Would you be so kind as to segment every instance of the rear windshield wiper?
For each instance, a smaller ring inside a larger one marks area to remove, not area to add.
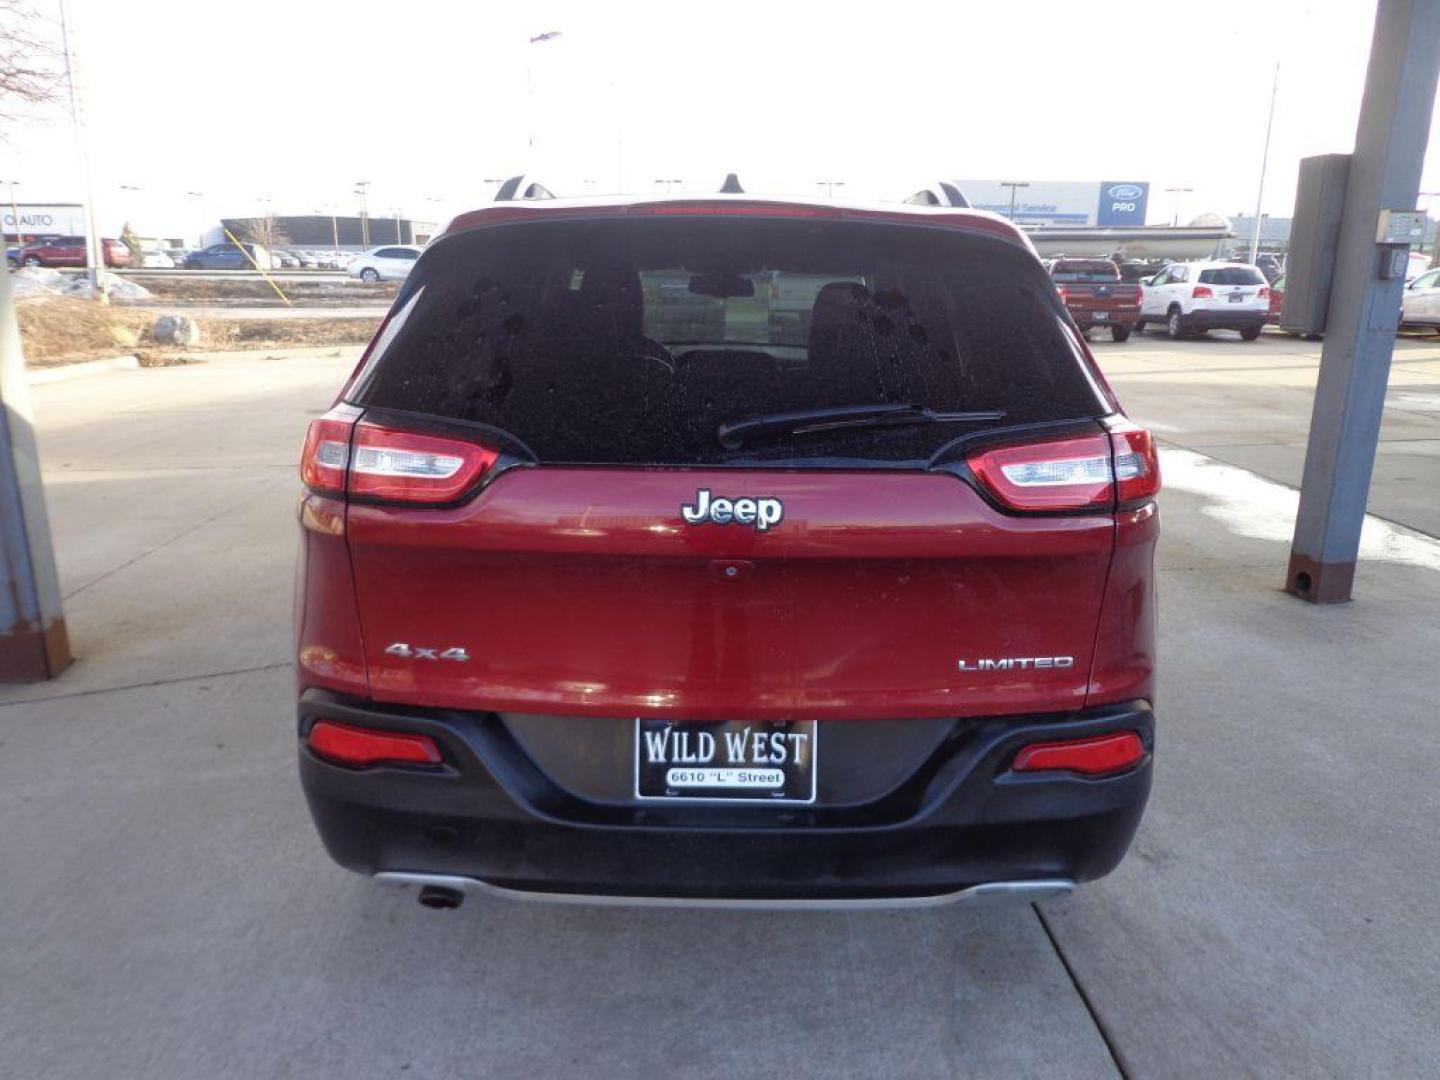
[[[720,426],[716,436],[724,448],[736,449],[755,436],[776,434],[801,435],[849,428],[895,426],[935,423],[991,421],[1005,419],[1006,413],[1000,410],[945,412],[909,404],[873,404],[867,405],[809,409],[760,415]]]

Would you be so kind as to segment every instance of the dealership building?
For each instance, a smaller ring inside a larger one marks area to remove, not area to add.
[[[8,244],[41,236],[58,235],[83,235],[86,231],[84,205],[77,203],[57,203],[53,204],[15,203],[5,202],[0,217],[0,228]]]

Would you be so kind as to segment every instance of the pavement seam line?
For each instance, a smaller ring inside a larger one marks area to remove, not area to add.
[[[153,687],[281,669],[291,666],[291,660],[238,669],[225,670],[136,683],[90,689],[34,698],[0,701],[0,709],[16,706],[36,704]]]
[[[172,536],[145,551],[63,595],[62,599],[67,602],[93,586],[131,567],[225,516],[234,512],[242,506],[257,497],[252,495],[249,499],[242,499],[239,505],[233,505],[225,508]]]
[[[1131,1074],[1125,1065],[1123,1056],[1111,1032],[1106,1025],[1062,948],[1050,924],[1038,904],[1032,903],[1031,907],[1080,1000],[1096,1029],[1119,1076],[1124,1080],[1131,1080]]]

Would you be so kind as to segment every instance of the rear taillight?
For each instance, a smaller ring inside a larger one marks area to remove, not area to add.
[[[1108,509],[1113,503],[1113,475],[1110,443],[1103,434],[996,448],[975,453],[967,460],[971,470],[992,495],[1008,508],[1021,511],[1050,511]]]
[[[1059,285],[1056,287],[1057,293],[1062,304],[1068,303],[1068,288],[1064,285]]]
[[[1143,760],[1146,750],[1137,732],[1128,731],[1115,734],[1083,739],[1031,744],[1020,750],[1010,767],[1016,772],[1069,771],[1089,775],[1100,775],[1117,772],[1131,767]]]
[[[1267,299],[1270,295],[1270,288],[1263,286],[1258,291],[1257,296],[1263,299]]]
[[[311,727],[306,743],[317,755],[336,762],[359,767],[388,763],[437,765],[443,759],[436,743],[426,735],[382,731],[337,723],[327,720],[319,720]]]
[[[1138,507],[1154,499],[1159,493],[1161,482],[1158,457],[1153,436],[1149,431],[1123,420],[1110,426],[1110,436],[1114,451],[1114,467],[1116,482],[1116,500],[1119,508],[1126,509]]]
[[[1024,512],[1063,512],[1135,507],[1154,498],[1159,489],[1159,471],[1153,439],[1149,432],[1122,420],[1112,426],[1109,434],[1049,440],[977,451],[967,459],[970,470],[991,495],[1008,509]]]
[[[1203,298],[1213,298],[1213,292],[1208,286],[1198,285],[1192,289],[1192,298],[1196,299]]]
[[[452,502],[466,493],[496,462],[499,452],[474,443],[433,435],[400,430],[369,422],[354,423],[350,418],[337,418],[338,409],[311,423],[302,453],[301,471],[303,483],[318,493],[387,501],[435,503]]]
[[[354,420],[338,418],[332,413],[312,421],[308,429],[302,452],[301,465],[301,477],[305,485],[317,493],[335,495],[344,494],[351,433]]]
[[[349,466],[349,492],[352,496],[392,501],[427,502],[450,502],[464,494],[497,460],[498,452],[476,444],[432,435],[402,431],[366,422],[356,424]]]

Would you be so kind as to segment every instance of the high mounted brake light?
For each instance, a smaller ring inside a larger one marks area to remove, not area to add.
[[[967,458],[970,469],[987,491],[1006,508],[1022,512],[1064,512],[1136,507],[1152,500],[1159,490],[1159,472],[1152,435],[1147,431],[1123,420],[1112,425],[1109,434],[1053,439],[978,451]]]
[[[306,485],[318,494],[347,495],[363,500],[436,504],[452,502],[464,495],[497,460],[499,452],[472,442],[396,429],[365,421],[355,423],[347,417],[336,416],[338,409],[311,423],[302,453],[301,474]]]

